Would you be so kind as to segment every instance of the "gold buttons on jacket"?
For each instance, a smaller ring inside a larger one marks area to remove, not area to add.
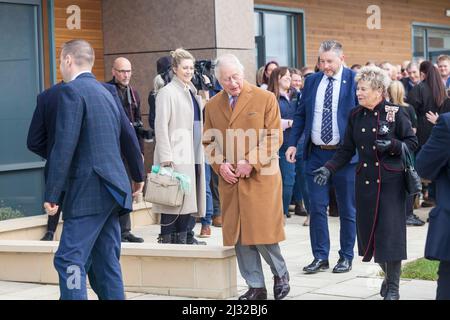
[[[376,112],[375,111],[374,116],[377,116],[379,114]]]
[[[367,163],[364,163],[363,166],[366,167],[368,166]]]
[[[362,132],[366,132],[366,129],[364,128],[362,128]]]
[[[379,165],[378,161],[377,163],[376,161],[375,166],[378,167]]]
[[[376,132],[376,128],[373,128],[372,131],[373,132],[375,133]]]
[[[365,184],[368,185],[371,183],[368,181],[366,181]]]

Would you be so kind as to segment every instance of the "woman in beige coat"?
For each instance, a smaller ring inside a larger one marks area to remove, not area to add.
[[[206,201],[204,164],[204,155],[201,140],[203,119],[202,114],[202,101],[191,81],[194,71],[194,57],[187,51],[180,48],[172,52],[174,77],[171,82],[159,91],[156,98],[155,137],[156,143],[154,155],[154,164],[163,167],[173,167],[174,171],[189,176],[191,181],[189,193],[185,194],[183,205],[179,207],[172,207],[153,204],[153,212],[161,214],[161,233],[158,239],[158,243],[174,243],[187,244],[187,233],[192,216],[204,217],[205,213]]]

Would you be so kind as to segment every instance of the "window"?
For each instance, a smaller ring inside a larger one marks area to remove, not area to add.
[[[450,28],[446,27],[439,27],[429,26],[417,24],[418,25],[413,25],[413,55],[414,59],[420,59],[431,60],[432,62],[436,62],[436,59],[439,55],[444,54],[450,55]]]
[[[273,60],[277,61],[280,65],[285,66],[297,67],[304,64],[303,55],[303,50],[299,55],[299,42],[304,43],[300,41],[298,35],[303,26],[303,14],[299,12],[282,11],[285,9],[276,10],[273,8],[261,8],[257,7],[254,14],[255,22],[255,44],[256,42],[255,52],[258,68],[264,65],[269,61]]]
[[[0,2],[0,64],[0,68],[6,76],[0,77],[0,220],[43,213],[42,205],[43,201],[44,179],[43,171],[44,163],[41,158],[28,151],[26,145],[28,129],[36,103],[36,96],[42,87],[40,27],[40,16],[41,8],[39,0],[19,1],[9,1],[9,3]]]

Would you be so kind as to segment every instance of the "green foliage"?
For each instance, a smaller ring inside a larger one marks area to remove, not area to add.
[[[13,209],[14,208],[8,207],[0,207],[0,221],[5,220],[17,218],[24,217],[24,215],[21,211]]]
[[[402,273],[401,277],[404,278],[412,279],[427,280],[436,281],[438,277],[437,273],[439,265],[439,261],[432,261],[422,258],[408,263],[404,265],[402,269]]]

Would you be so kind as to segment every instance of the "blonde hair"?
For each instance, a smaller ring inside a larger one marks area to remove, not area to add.
[[[356,82],[362,81],[366,81],[370,83],[370,85],[373,90],[382,89],[383,95],[386,95],[389,86],[391,82],[391,80],[386,71],[376,66],[365,66],[359,70],[355,78]]]
[[[257,86],[261,86],[262,85],[264,70],[265,67],[263,66],[259,68],[256,74],[256,82]]]
[[[404,99],[405,95],[405,90],[403,84],[399,81],[395,80],[394,82],[393,80],[387,90],[388,92],[390,102],[397,105],[404,106],[408,106]]]
[[[191,60],[195,63],[195,59],[191,53],[186,50],[182,48],[179,48],[175,50],[170,52],[170,54],[172,58],[172,66],[175,70],[181,63],[181,61],[186,59]]]

